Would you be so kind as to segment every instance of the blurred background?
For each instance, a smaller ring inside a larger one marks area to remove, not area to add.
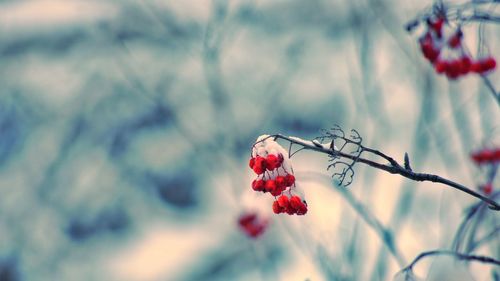
[[[0,280],[389,280],[419,253],[436,248],[449,248],[467,207],[478,201],[442,184],[417,183],[358,164],[353,182],[346,191],[335,187],[327,170],[328,158],[305,150],[292,157],[292,164],[309,206],[307,216],[273,215],[271,196],[254,194],[250,186],[255,174],[247,167],[251,147],[258,135],[278,133],[312,139],[335,124],[360,131],[364,145],[378,149],[401,161],[407,151],[414,170],[439,174],[475,189],[484,182],[484,173],[469,160],[470,151],[499,144],[500,109],[478,76],[468,76],[452,83],[436,73],[422,57],[417,42],[420,31],[408,35],[403,26],[432,2],[424,1],[365,0],[249,1],[134,1],[0,1],[0,211]],[[464,265],[430,258],[414,269],[417,276],[435,281],[454,272],[475,280],[492,280],[493,267],[480,264]],[[405,260],[397,262],[380,237],[358,214],[360,208],[352,208],[354,200],[393,234],[384,240],[393,242]],[[255,212],[270,222],[264,233],[254,240],[246,236],[236,224],[240,214]],[[493,55],[499,58],[500,27],[486,27],[484,37]],[[476,249],[476,253],[500,258],[500,238]],[[478,231],[484,233],[498,225],[499,214],[486,213]],[[472,51],[477,43],[477,24],[463,29]],[[498,89],[500,78],[498,70],[489,76]]]

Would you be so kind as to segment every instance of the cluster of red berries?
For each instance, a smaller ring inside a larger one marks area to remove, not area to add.
[[[471,153],[471,157],[474,162],[478,165],[489,164],[493,164],[497,162],[500,162],[500,148],[495,148],[497,149],[484,149]]]
[[[497,174],[496,172],[500,163],[500,148],[496,148],[490,149],[487,148],[471,153],[471,158],[476,165],[481,166],[486,166],[490,172],[487,172],[487,179],[485,184],[478,187],[484,194],[489,195],[493,192],[493,184],[494,178]]]
[[[248,236],[252,238],[256,238],[263,234],[266,229],[268,225],[268,220],[259,217],[256,213],[252,212],[248,213],[245,213],[240,216],[238,220],[238,224],[241,230]]]
[[[254,191],[267,192],[274,196],[278,196],[289,187],[291,187],[295,182],[295,177],[291,174],[285,172],[285,176],[279,175],[273,177],[273,175],[273,171],[281,167],[283,161],[283,157],[281,153],[277,156],[273,154],[269,154],[266,158],[260,156],[252,157],[250,160],[249,165],[254,171],[258,175],[264,175],[260,178],[255,179],[252,183],[252,188]],[[267,171],[272,173],[270,176],[263,174]]]
[[[476,73],[482,75],[494,70],[496,66],[496,60],[490,56],[473,60],[466,51],[462,41],[463,37],[463,33],[459,28],[453,32],[450,36],[446,37],[443,30],[445,18],[441,16],[427,19],[427,29],[423,36],[419,40],[421,50],[425,58],[434,65],[435,71],[439,74],[444,74],[450,79],[456,79],[464,75],[471,73]]]
[[[284,213],[291,215],[295,214],[299,215],[303,215],[307,213],[307,204],[303,201],[298,196],[294,195],[290,197],[286,195],[281,195],[277,200],[273,202],[273,212],[277,214]]]
[[[249,162],[249,167],[257,174],[257,178],[252,183],[252,189],[258,192],[269,193],[276,198],[273,204],[273,211],[277,214],[282,213],[302,215],[307,214],[307,204],[301,197],[292,194],[297,188],[293,172],[289,163],[289,159],[286,152],[278,143],[271,139],[260,137],[252,150],[252,156]]]

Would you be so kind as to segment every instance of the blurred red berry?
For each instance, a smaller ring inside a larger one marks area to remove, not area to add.
[[[480,73],[482,68],[481,63],[479,61],[475,61],[471,64],[470,71],[476,73]]]
[[[433,31],[439,39],[440,38],[442,37],[442,28],[445,21],[445,20],[442,16],[438,16],[437,18],[432,19],[428,19],[427,22],[429,29]]]
[[[493,186],[492,183],[488,183],[484,185],[483,185],[481,189],[482,189],[482,190],[486,195],[490,195],[491,194],[493,190]]]
[[[500,162],[500,148],[496,149],[485,149],[472,153],[471,156],[472,160],[478,165],[488,164],[491,163]]]
[[[238,220],[239,225],[244,226],[245,226],[253,222],[257,217],[258,216],[254,213],[248,213],[240,216]]]
[[[485,59],[483,63],[484,66],[483,67],[485,72],[488,71],[495,69],[496,65],[496,61],[493,57],[489,57]]]
[[[263,234],[266,229],[268,224],[267,220],[258,217],[256,213],[248,213],[241,215],[238,220],[238,223],[241,230],[248,236],[252,238],[256,238],[262,234]]]
[[[496,68],[496,60],[492,57],[488,57],[483,59],[478,60],[472,64],[471,68],[471,72],[472,71],[479,74],[483,74],[492,70]]]
[[[458,32],[451,36],[451,37],[448,41],[448,45],[452,48],[456,48],[460,46],[461,42],[462,34],[459,30]]]
[[[441,74],[446,72],[448,66],[448,62],[444,60],[437,60],[435,64],[435,69],[437,73]]]
[[[461,64],[459,60],[454,60],[449,62],[446,70],[446,74],[448,78],[453,80],[454,79],[458,78],[460,74]]]
[[[467,74],[470,71],[472,62],[471,63],[471,59],[467,56],[465,56],[460,59],[460,73],[463,75]]]
[[[421,50],[425,58],[432,62],[436,61],[436,60],[439,56],[440,50],[436,49],[433,45],[432,41],[430,40],[423,40],[425,41],[421,42]]]

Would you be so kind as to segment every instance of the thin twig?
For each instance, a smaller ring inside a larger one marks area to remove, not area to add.
[[[490,79],[485,76],[481,76],[483,81],[492,94],[499,105],[500,105],[500,93],[497,93],[497,92],[494,86],[490,80]]]

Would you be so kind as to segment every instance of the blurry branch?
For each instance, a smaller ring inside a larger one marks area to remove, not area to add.
[[[495,233],[500,232],[500,226],[496,226],[490,233],[479,239],[475,241],[475,235],[480,223],[484,221],[484,216],[487,214],[484,212],[486,207],[484,202],[479,202],[470,207],[467,212],[465,217],[459,227],[455,235],[452,245],[453,251],[460,251],[461,247],[467,253],[473,252],[476,248],[483,244],[487,242],[492,238],[495,237]],[[500,196],[500,192],[496,192],[489,197],[494,200]],[[466,245],[462,245],[462,241],[467,241]]]
[[[355,199],[353,195],[346,189],[340,187],[342,186],[337,186],[337,189],[340,193],[364,221],[375,231],[389,251],[394,257],[401,266],[405,261],[402,255],[397,248],[395,244],[394,237],[393,233],[382,224],[362,203]]]
[[[485,256],[471,255],[463,254],[458,252],[446,250],[435,250],[431,251],[424,252],[418,255],[411,263],[411,264],[406,267],[402,270],[403,272],[408,271],[412,271],[413,267],[422,259],[429,256],[451,256],[456,258],[460,260],[473,261],[490,264],[494,264],[495,265],[500,266],[500,261],[490,257]]]
[[[484,83],[492,94],[496,100],[499,105],[500,105],[500,92],[497,92],[494,86],[490,80],[490,79],[485,76],[481,76],[483,80]]]
[[[500,226],[498,226],[495,228],[483,237],[472,243],[469,247],[470,253],[479,247],[495,238],[497,238],[498,239],[500,231]]]
[[[400,266],[403,266],[406,262],[399,250],[398,250],[394,241],[394,236],[390,229],[386,228],[371,212],[366,206],[355,198],[346,188],[342,188],[341,185],[335,184],[335,188],[340,194],[354,210],[363,220],[367,225],[373,229],[380,238],[383,244],[387,247],[389,251],[396,260]],[[327,177],[325,175],[315,172],[309,172],[306,174],[312,174],[323,177]],[[307,177],[307,175],[301,176],[301,179]]]
[[[278,134],[268,136],[267,138],[281,139],[290,142],[290,148],[293,144],[298,145],[305,150],[311,150],[329,155],[334,163],[329,166],[335,167],[335,163],[344,166],[341,173],[334,173],[334,177],[338,175],[341,186],[346,181],[345,185],[352,183],[352,177],[354,173],[353,166],[357,162],[365,164],[374,168],[382,170],[392,174],[398,174],[409,179],[416,181],[427,181],[444,184],[468,194],[481,200],[489,204],[489,208],[495,210],[500,210],[500,204],[460,184],[437,175],[424,173],[418,173],[406,168],[391,157],[377,150],[365,147],[361,145],[361,139],[357,140],[359,136],[355,130],[354,139],[350,139],[335,133],[329,137],[333,140],[326,144],[319,143],[317,140],[309,141],[294,137],[289,137]],[[352,153],[343,152],[344,144],[338,150],[334,145],[334,140],[340,138],[347,143],[351,143],[355,144],[359,147]],[[362,152],[367,152],[371,154],[382,158],[388,162],[387,164],[378,162],[361,157]],[[336,159],[350,159],[350,163],[340,160]]]
[[[495,15],[484,13],[475,13],[475,14],[468,16],[462,16],[458,17],[458,20],[461,21],[475,21],[496,23],[500,23],[500,15]]]

